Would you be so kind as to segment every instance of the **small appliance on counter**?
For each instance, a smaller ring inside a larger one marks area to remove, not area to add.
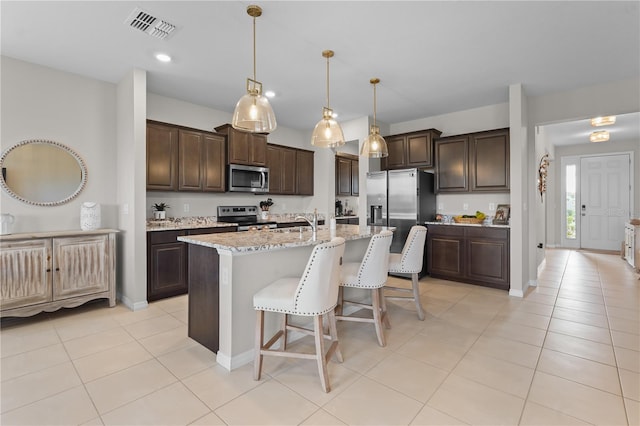
[[[343,208],[342,201],[340,200],[336,200],[335,203],[335,216],[338,217],[343,215]]]
[[[217,211],[217,218],[218,222],[231,223],[238,223],[238,231],[243,231],[263,229],[272,229],[277,228],[277,223],[274,221],[262,220],[259,218],[260,210],[257,206],[218,206]]]

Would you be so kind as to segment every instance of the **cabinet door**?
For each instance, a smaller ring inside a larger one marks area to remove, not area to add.
[[[202,184],[202,190],[206,192],[225,192],[225,138],[218,135],[207,134],[205,133],[202,140],[203,144],[202,149],[203,154],[202,159],[202,167],[203,171]]]
[[[412,167],[433,167],[433,147],[432,134],[428,131],[423,133],[410,134],[406,136],[407,156],[407,166]]]
[[[296,154],[297,188],[296,193],[299,195],[314,195],[314,151],[298,150]]]
[[[109,290],[110,274],[113,254],[109,248],[109,235],[90,235],[88,236],[59,238],[53,238],[54,267],[53,276],[53,301],[57,300]]]
[[[177,237],[186,235],[186,231],[182,230],[180,231],[162,231],[148,232],[147,275],[147,300],[151,301],[186,293],[188,292],[187,269],[187,248],[186,243],[177,241]]]
[[[450,137],[437,140],[435,144],[436,158],[436,192],[468,192],[468,139],[465,135],[464,137]]]
[[[147,190],[165,190],[172,191],[177,189],[178,185],[178,130],[170,126],[153,123],[147,123],[146,146],[146,164]]]
[[[336,195],[341,196],[351,196],[351,184],[352,186],[351,177],[351,160],[343,157],[336,156]]]
[[[203,136],[201,132],[185,130],[179,130],[179,181],[178,190],[186,190],[199,191],[202,187],[202,165],[203,143]]]
[[[280,148],[278,146],[268,145],[267,150],[267,166],[269,169],[269,194],[280,194],[282,190],[283,172],[282,157]]]
[[[351,193],[354,197],[355,196],[359,195],[359,161],[357,160],[352,160],[351,165]]]
[[[51,239],[36,239],[27,241],[5,242],[0,242],[0,306],[2,310],[52,301],[51,248]]]
[[[385,138],[387,145],[389,155],[385,158],[383,162],[387,169],[403,168],[407,166],[405,138],[402,134],[399,136],[392,136]]]
[[[251,134],[249,138],[249,164],[256,166],[266,166],[267,144],[267,136],[259,134]]]
[[[249,153],[250,135],[249,133],[236,130],[230,127],[226,129],[228,133],[227,143],[228,163],[231,164],[240,164],[249,165],[250,163]]]
[[[297,172],[296,163],[296,150],[288,148],[281,148],[282,168],[281,194],[296,194],[296,189]]]
[[[470,135],[469,139],[470,171],[470,187],[471,191],[479,191],[502,192],[509,191],[510,156],[509,143],[509,130],[503,130],[479,133]]]
[[[464,266],[463,262],[464,256],[464,239],[456,236],[436,235],[430,235],[429,231],[428,236],[427,256],[428,258],[428,270],[431,275],[445,278],[460,279],[464,277]]]
[[[509,246],[508,239],[495,239],[476,237],[469,237],[467,241],[467,275],[469,279],[494,287],[505,289],[509,289],[509,267],[508,263],[509,255]]]

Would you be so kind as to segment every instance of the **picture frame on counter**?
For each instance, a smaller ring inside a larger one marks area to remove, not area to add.
[[[509,223],[510,211],[510,204],[499,204],[496,209],[495,215],[493,221],[493,225],[506,225]]]

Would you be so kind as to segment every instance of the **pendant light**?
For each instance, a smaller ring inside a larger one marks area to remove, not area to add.
[[[330,148],[341,146],[345,144],[344,136],[340,126],[333,117],[333,112],[329,105],[329,58],[334,57],[334,51],[330,50],[326,50],[322,52],[322,56],[327,59],[326,84],[327,92],[326,103],[326,107],[323,107],[323,117],[316,125],[313,132],[311,144],[315,146]]]
[[[247,7],[247,14],[253,18],[253,79],[247,77],[246,86],[247,93],[238,101],[233,114],[232,123],[232,127],[239,130],[255,133],[269,133],[276,129],[277,126],[275,114],[267,98],[262,95],[262,83],[256,80],[256,18],[262,15],[262,9],[256,5],[251,5]]]
[[[373,78],[369,81],[373,86],[374,93],[373,114],[373,123],[370,128],[370,134],[365,138],[359,155],[373,158],[380,158],[388,156],[388,150],[386,142],[379,133],[379,128],[376,124],[376,85],[381,81],[377,78]]]

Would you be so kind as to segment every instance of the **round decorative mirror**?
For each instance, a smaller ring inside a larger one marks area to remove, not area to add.
[[[45,140],[25,140],[7,149],[0,158],[0,165],[2,172],[0,184],[9,195],[25,203],[42,206],[51,206],[63,204],[75,198],[85,186],[87,178],[87,170],[80,156],[68,147],[57,142]]]

